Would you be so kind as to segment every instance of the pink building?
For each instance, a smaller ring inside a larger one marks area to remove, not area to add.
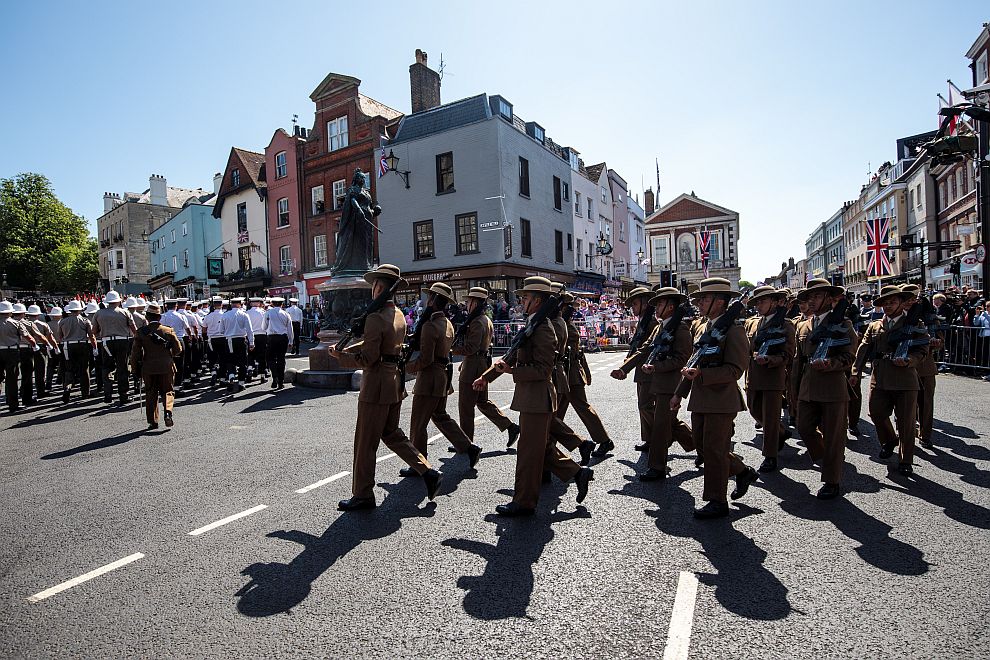
[[[265,149],[265,164],[268,182],[267,212],[268,230],[268,252],[270,256],[272,283],[268,289],[269,295],[281,295],[285,297],[297,297],[304,302],[305,289],[302,285],[303,258],[302,245],[304,232],[300,190],[301,180],[300,160],[305,139],[306,128],[294,127],[294,135],[290,135],[283,129],[276,130],[269,144]]]

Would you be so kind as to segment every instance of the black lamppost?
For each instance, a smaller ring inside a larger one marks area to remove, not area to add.
[[[403,171],[398,169],[399,157],[395,156],[393,151],[390,149],[388,156],[385,158],[386,164],[389,170],[394,172],[402,178],[405,183],[405,188],[410,189],[409,179],[410,171]]]

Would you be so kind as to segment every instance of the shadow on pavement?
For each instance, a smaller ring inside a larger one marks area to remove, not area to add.
[[[296,530],[273,531],[267,537],[294,542],[303,546],[302,552],[289,563],[253,563],[241,572],[251,580],[234,594],[239,598],[237,609],[241,614],[252,617],[264,617],[282,613],[289,613],[309,596],[314,582],[340,559],[366,541],[382,538],[400,530],[404,518],[433,517],[436,505],[432,502],[421,508],[417,505],[425,498],[425,489],[419,479],[406,479],[396,484],[378,484],[389,493],[377,509],[337,514],[338,516],[320,537]]]
[[[784,511],[804,520],[825,521],[832,523],[841,533],[860,544],[856,551],[865,562],[890,573],[908,576],[917,576],[928,572],[929,565],[920,549],[890,536],[892,527],[864,512],[843,496],[829,501],[817,500],[805,485],[789,478],[781,471],[762,475],[763,486],[781,500],[780,506]],[[858,492],[879,492],[881,486],[879,481],[867,475],[859,474],[854,466],[847,463],[843,479],[844,483],[858,483],[866,486]]]
[[[147,431],[143,429],[126,433],[85,444],[74,448],[49,454],[41,457],[42,460],[60,459],[83,453],[107,448],[126,443],[130,441],[145,435],[160,435],[168,432],[168,429],[153,431]]]
[[[990,529],[990,509],[965,500],[960,493],[919,475],[917,471],[910,477],[905,477],[894,472],[889,476],[893,480],[906,485],[901,487],[884,484],[884,488],[896,491],[923,500],[944,511],[945,515],[954,520],[968,526],[980,529]]]
[[[495,545],[465,538],[451,538],[443,541],[441,545],[475,554],[487,562],[483,573],[478,576],[461,576],[457,581],[457,586],[465,591],[463,606],[466,613],[474,618],[484,620],[498,620],[510,618],[528,618],[527,611],[535,585],[534,566],[554,536],[552,524],[591,516],[590,512],[580,504],[573,512],[555,511],[568,485],[555,481],[553,486],[544,488],[535,516],[519,518],[504,518],[494,514],[486,515],[485,522],[495,523],[498,540]]]
[[[715,573],[699,573],[699,580],[715,588],[715,597],[723,607],[736,614],[753,620],[777,620],[787,618],[793,609],[788,599],[788,589],[764,564],[768,554],[751,539],[735,529],[732,523],[752,515],[763,514],[762,510],[736,502],[728,518],[706,521],[693,518],[694,497],[680,486],[684,483],[701,475],[699,471],[690,470],[676,475],[661,482],[641,483],[632,479],[620,490],[609,492],[647,500],[656,505],[657,509],[644,511],[649,516],[655,518],[657,527],[661,533],[684,538],[692,538],[701,544],[703,552],[715,569]]]

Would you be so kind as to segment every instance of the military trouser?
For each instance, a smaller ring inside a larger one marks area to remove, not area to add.
[[[513,501],[523,508],[535,508],[539,498],[543,470],[548,469],[564,482],[575,478],[581,467],[568,456],[557,449],[555,441],[550,432],[550,427],[555,419],[552,412],[540,413],[519,412],[520,435],[518,442]]]
[[[359,401],[357,421],[355,430],[352,487],[352,496],[360,498],[370,498],[374,496],[376,453],[380,442],[384,442],[388,449],[397,455],[421,475],[432,468],[426,458],[416,450],[399,426],[401,403],[381,404]]]
[[[19,350],[20,392],[21,403],[25,405],[32,404],[35,400],[34,391],[34,357],[35,351],[30,347],[25,347],[21,346]]]
[[[899,448],[900,462],[904,464],[912,464],[916,437],[915,424],[917,409],[917,400],[919,392],[915,390],[888,390],[871,387],[869,403],[869,413],[876,429],[877,438],[881,445],[889,445],[897,443]],[[897,422],[896,434],[890,419],[891,414],[896,414]]]
[[[472,383],[461,381],[458,385],[458,410],[460,426],[467,437],[473,441],[475,426],[474,413],[475,407],[496,426],[500,432],[504,432],[511,426],[512,422],[488,397],[488,386],[486,382],[483,391],[477,392],[472,387]]]
[[[291,352],[295,355],[298,355],[300,351],[301,327],[301,322],[297,321],[292,321],[293,335],[293,340],[291,348]]]
[[[259,333],[254,334],[255,347],[249,358],[249,364],[253,365],[255,373],[259,375],[268,375],[267,357],[268,335]]]
[[[655,395],[650,392],[650,382],[636,382],[637,394],[637,402],[640,420],[641,438],[641,442],[645,443],[649,443],[652,432],[652,426],[656,401]]]
[[[927,442],[931,440],[933,425],[933,418],[934,396],[936,385],[936,375],[929,376],[919,376],[920,391],[918,393],[918,421],[920,425],[920,430],[919,435],[921,440]]]
[[[171,372],[163,374],[143,374],[143,380],[145,391],[145,402],[146,418],[149,424],[158,423],[159,418],[158,403],[162,402],[164,411],[173,412],[174,401],[173,378]]]
[[[227,368],[226,375],[228,380],[232,380],[236,374],[237,380],[244,381],[246,378],[246,372],[248,357],[248,346],[246,337],[234,337],[227,339],[228,352],[227,355]]]
[[[849,394],[848,411],[848,424],[850,429],[856,427],[860,421],[862,405],[862,391],[859,383],[854,387],[848,383],[849,378],[851,375],[851,371],[846,373],[847,378],[847,386]]]
[[[596,410],[588,400],[585,386],[581,384],[569,384],[570,389],[568,394],[559,405],[556,415],[559,419],[564,419],[568,405],[572,405],[579,418],[586,428],[592,440],[600,445],[611,440]]]
[[[678,442],[685,451],[692,451],[696,448],[691,427],[678,418],[676,411],[670,410],[670,404],[671,394],[660,393],[654,395],[656,403],[648,456],[648,467],[661,472],[665,470],[670,448],[674,442]]]
[[[108,376],[109,372],[113,371],[118,396],[121,401],[126,399],[129,389],[129,383],[128,362],[130,355],[132,339],[114,339],[106,341],[99,340],[103,370],[103,387],[104,401],[112,398],[112,384]]]
[[[267,368],[270,372],[274,383],[280,384],[284,384],[284,374],[286,366],[286,353],[289,343],[287,334],[272,334],[267,336]]]
[[[18,380],[20,365],[19,349],[15,347],[13,348],[0,348],[0,365],[2,365],[4,376],[4,388],[7,406],[11,411],[16,410],[19,406]]]
[[[763,437],[762,456],[769,458],[776,458],[778,454],[779,440],[784,428],[781,419],[783,391],[775,390],[748,390],[748,396],[751,416],[762,425]]]
[[[65,350],[68,357],[65,360],[63,380],[62,384],[63,394],[70,393],[74,385],[79,386],[83,397],[90,397],[90,382],[89,365],[92,358],[91,344],[86,341],[78,341],[65,344]]]
[[[451,442],[458,453],[465,452],[472,445],[471,441],[461,428],[446,411],[447,396],[439,397],[414,394],[412,406],[409,438],[416,450],[425,457],[428,453],[427,448],[427,425],[431,420],[441,433]]]
[[[702,500],[727,503],[727,486],[729,477],[740,474],[746,467],[741,458],[730,450],[736,413],[703,413],[691,412],[691,427],[698,453],[704,460],[704,484]]]
[[[210,349],[209,354],[210,368],[212,373],[225,377],[228,371],[227,367],[228,363],[228,352],[227,341],[225,337],[222,336],[218,337],[212,337],[209,339]]]
[[[848,416],[847,409],[847,402],[823,402],[802,400],[799,404],[797,426],[799,432],[813,460],[822,461],[822,474],[821,479],[824,483],[836,485],[840,483],[844,466],[845,445],[847,436],[844,426]]]
[[[33,374],[35,391],[39,399],[46,395],[48,391],[46,376],[48,361],[48,349],[46,345],[33,353]]]

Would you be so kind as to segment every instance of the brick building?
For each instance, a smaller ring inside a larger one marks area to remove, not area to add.
[[[359,89],[361,81],[352,77],[330,72],[309,97],[315,103],[315,119],[313,128],[305,136],[305,143],[299,146],[302,152],[300,163],[302,182],[300,196],[301,214],[305,221],[300,222],[299,255],[292,270],[301,271],[306,297],[319,295],[318,286],[330,278],[330,267],[335,261],[335,239],[341,216],[340,204],[356,168],[371,173],[371,195],[377,200],[377,183],[375,151],[387,136],[388,126],[401,117],[401,113],[361,93]],[[439,97],[439,81],[437,77],[437,97]],[[423,68],[426,57],[423,53]]]
[[[292,135],[280,128],[276,130],[269,144],[265,149],[265,166],[268,191],[267,195],[268,251],[272,263],[271,285],[268,289],[269,294],[287,297],[297,297],[305,291],[302,282],[303,259],[302,240],[304,219],[302,200],[302,171],[301,162],[308,130],[294,125]]]

